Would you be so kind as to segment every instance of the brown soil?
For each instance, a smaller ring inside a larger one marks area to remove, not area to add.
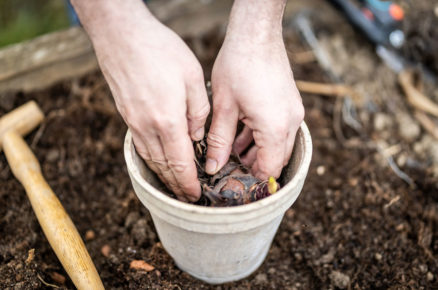
[[[406,36],[406,44],[403,48],[403,53],[412,60],[421,62],[428,68],[438,74],[438,30],[436,29],[438,26],[438,5],[433,9],[428,5],[422,4],[416,9],[411,9],[412,13],[408,13],[403,29]],[[417,4],[412,2],[410,5],[405,4],[408,9]]]
[[[265,262],[253,275],[241,281],[212,287],[193,278],[178,269],[160,244],[148,212],[136,197],[130,184],[122,154],[122,146],[126,127],[114,108],[109,91],[101,75],[96,73],[77,80],[67,81],[42,92],[4,96],[0,98],[1,115],[31,99],[36,100],[48,116],[39,129],[26,137],[41,163],[44,175],[75,223],[107,288],[118,289],[163,288],[168,289],[211,288],[221,289],[240,288],[314,289],[331,288],[429,289],[438,287],[438,183],[432,172],[429,157],[420,158],[421,154],[412,149],[414,144],[427,134],[422,131],[411,144],[401,137],[396,127],[387,127],[385,132],[372,126],[376,113],[376,108],[367,111],[362,107],[360,116],[365,126],[360,134],[343,124],[336,126],[336,102],[333,98],[310,95],[302,95],[307,110],[306,119],[313,137],[314,153],[306,184],[297,202],[287,211]],[[2,153],[0,167],[0,289],[27,289],[46,288],[48,283],[67,289],[74,288],[44,236],[22,187],[12,174]],[[366,144],[381,141],[400,145],[403,151],[393,158],[408,154],[407,160],[401,168],[415,181],[415,189],[398,177],[374,147]],[[372,83],[393,98],[390,104],[375,102],[379,112],[391,117],[394,106],[409,113],[399,90],[390,76]],[[317,81],[326,79],[316,63],[293,65],[296,78]],[[386,70],[373,56],[371,48],[360,43],[346,47],[358,59],[364,58],[374,66],[378,76]],[[131,260],[143,260],[156,268],[149,272],[130,269]],[[292,51],[304,51],[297,38],[289,35],[288,49]],[[347,80],[351,84],[360,72],[353,66],[354,71]],[[347,141],[342,140],[334,131],[340,127]],[[29,257],[30,249],[35,249],[34,257]],[[59,274],[67,278],[64,285]],[[211,67],[211,61],[202,64]],[[370,85],[370,91],[378,90]]]

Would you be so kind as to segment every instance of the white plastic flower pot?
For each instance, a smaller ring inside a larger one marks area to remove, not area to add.
[[[127,133],[124,146],[124,152],[128,170],[135,191],[140,200],[149,210],[160,239],[163,246],[176,263],[180,269],[199,279],[212,284],[218,284],[238,280],[248,276],[261,265],[267,254],[274,236],[285,212],[296,200],[302,189],[308,170],[312,153],[312,146],[311,137],[307,127],[304,122],[297,134],[293,156],[285,168],[279,181],[283,186],[277,193],[264,199],[245,205],[222,208],[215,208],[194,205],[178,201],[162,192],[165,188],[154,173],[146,166],[140,156],[136,153],[130,132]]]

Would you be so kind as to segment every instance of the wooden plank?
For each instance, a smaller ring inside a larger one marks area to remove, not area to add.
[[[81,76],[98,68],[98,66],[90,40],[82,28],[77,27],[67,29],[41,36],[34,39],[0,49],[0,96],[6,92],[39,90],[46,88],[62,80]],[[232,0],[216,1],[194,0],[171,0],[167,1],[158,0],[150,2],[149,7],[156,16],[183,37],[201,35],[221,23],[226,23]]]
[[[0,51],[0,92],[5,92],[17,90],[27,91],[44,88],[54,83],[63,79],[81,75],[97,68],[97,62],[92,47],[91,43],[81,27],[74,27],[69,29],[45,35],[31,40],[7,47]]]

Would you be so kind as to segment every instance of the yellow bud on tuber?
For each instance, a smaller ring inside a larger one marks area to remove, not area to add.
[[[271,195],[272,194],[276,193],[278,189],[278,185],[275,178],[271,176],[270,178],[269,176],[268,183],[268,191]]]

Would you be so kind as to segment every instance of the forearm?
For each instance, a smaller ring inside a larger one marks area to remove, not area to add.
[[[270,41],[277,38],[282,37],[282,21],[286,0],[235,0],[230,16],[227,34],[227,38],[232,38],[247,39],[253,41],[269,42]]]

